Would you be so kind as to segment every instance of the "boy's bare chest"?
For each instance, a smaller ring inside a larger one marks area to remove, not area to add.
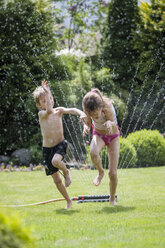
[[[50,115],[46,118],[45,119],[44,118],[40,124],[42,125],[40,126],[47,129],[55,128],[59,128],[62,127],[62,118],[58,117],[60,116],[54,113]]]

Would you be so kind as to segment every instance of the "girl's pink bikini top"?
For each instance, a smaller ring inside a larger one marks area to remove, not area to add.
[[[101,115],[97,120],[93,120],[92,118],[92,123],[94,127],[100,130],[106,130],[106,128],[103,124],[107,121],[105,117],[104,111],[102,111]],[[116,113],[114,108],[111,102],[111,105],[113,113],[113,118],[116,125],[118,124],[117,122]]]

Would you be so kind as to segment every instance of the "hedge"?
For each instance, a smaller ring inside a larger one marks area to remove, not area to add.
[[[134,147],[128,139],[124,138],[120,138],[120,149],[119,166],[117,167],[122,168],[132,168],[136,167],[137,159],[137,155],[136,151]]]
[[[150,130],[142,129],[144,130],[137,131],[128,135],[126,139],[133,144],[135,148],[137,153],[137,160],[138,158],[137,165],[139,167],[158,166],[161,166],[165,165],[165,141],[164,137],[160,134],[158,130]]]

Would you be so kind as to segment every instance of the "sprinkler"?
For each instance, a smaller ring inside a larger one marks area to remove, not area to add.
[[[110,195],[81,195],[77,197],[71,197],[72,201],[77,201],[77,203],[81,203],[96,202],[108,202],[109,200]],[[66,199],[64,198],[56,198],[58,199],[53,199],[45,201],[35,203],[19,205],[5,205],[5,207],[20,207],[33,206],[46,204],[59,201],[63,201]],[[117,195],[115,195],[115,198],[117,202]]]

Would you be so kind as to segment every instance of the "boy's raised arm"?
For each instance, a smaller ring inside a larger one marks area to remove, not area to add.
[[[49,87],[47,83],[48,82],[44,80],[43,82],[42,80],[42,87],[44,90],[46,94],[45,98],[46,96],[46,110],[47,114],[54,112],[53,111],[53,105],[51,101],[54,101],[50,91]]]

